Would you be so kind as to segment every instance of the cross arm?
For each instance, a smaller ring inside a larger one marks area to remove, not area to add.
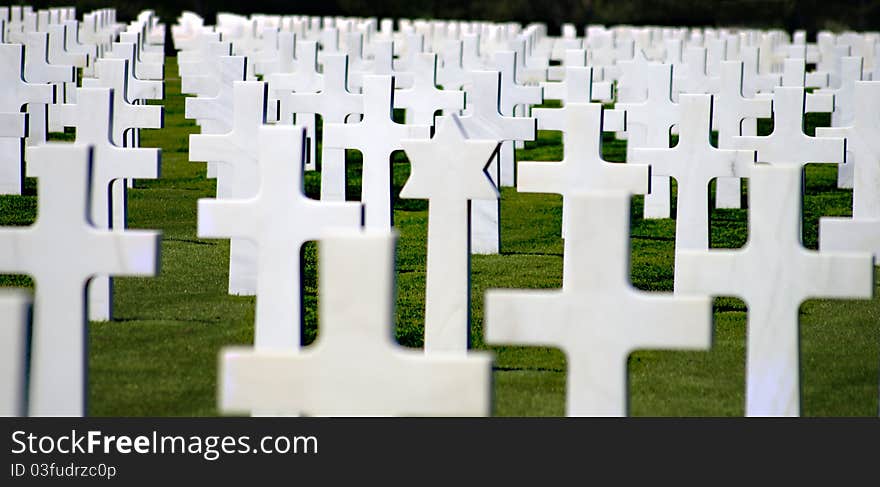
[[[108,231],[92,229],[92,244],[88,247],[93,256],[88,262],[91,267],[92,275],[103,274],[134,276],[151,276],[158,273],[160,233],[155,231],[136,230],[116,231]]]
[[[805,112],[810,113],[829,113],[834,111],[835,105],[835,94],[822,90],[818,90],[817,92],[806,94],[805,101]]]
[[[252,206],[253,200],[209,199],[199,199],[198,204],[198,216],[197,233],[199,238],[248,238],[252,239],[256,236],[260,229],[259,217],[254,215],[255,211]]]
[[[742,275],[739,271],[742,262],[741,251],[721,250],[681,250],[676,252],[675,281],[676,293],[700,295],[744,297],[745,290],[739,288],[735,285],[738,276]]]
[[[20,112],[5,112],[0,114],[0,137],[11,137],[20,138],[26,136],[27,120],[27,114]]]
[[[537,121],[537,130],[547,130],[560,131],[564,130],[565,124],[565,109],[536,108],[532,110],[532,115]]]
[[[557,347],[563,348],[565,341],[567,328],[573,325],[570,322],[572,318],[571,307],[565,300],[567,296],[560,290],[547,291],[488,290],[485,296],[484,329],[486,342],[494,344],[516,344]],[[588,319],[586,316],[578,319]]]
[[[632,159],[626,163],[645,164],[650,164],[652,175],[665,176],[669,176],[674,178],[678,178],[681,160],[684,156],[675,148],[668,149],[652,148],[636,148],[631,151]]]
[[[111,145],[110,150],[116,153],[118,158],[125,161],[118,165],[118,171],[112,175],[118,178],[151,179],[155,179],[159,177],[160,165],[160,150],[153,148],[122,148]]]
[[[802,251],[810,254],[815,260],[812,266],[818,270],[820,276],[810,279],[806,279],[802,282],[806,287],[805,291],[806,297],[849,298],[873,298],[874,282],[874,260],[871,252],[836,252],[824,251],[820,253],[812,251]]]
[[[193,162],[210,161],[229,161],[230,157],[230,142],[231,136],[228,132],[227,134],[190,134],[189,139],[189,160]]]
[[[603,109],[603,116],[602,131],[607,132],[615,132],[626,131],[627,125],[627,118],[625,110],[611,109]]]
[[[592,85],[591,100],[600,101],[609,101],[613,100],[612,92],[613,90],[613,86],[611,82],[605,81],[593,81]]]
[[[566,168],[566,162],[524,161],[519,161],[518,166],[517,191],[528,193],[551,193],[562,194],[565,192]]]
[[[323,143],[325,148],[346,149],[356,149],[360,150],[369,143],[370,136],[366,132],[362,126],[363,122],[354,124],[336,123],[325,123],[323,127]],[[377,134],[373,137],[381,137],[383,134]]]
[[[712,336],[712,300],[708,296],[650,293],[632,290],[636,299],[623,306],[629,311],[628,319],[623,322],[633,328],[630,344],[630,352],[640,349],[707,349],[711,346]],[[645,326],[645,323],[653,323],[657,326]]]
[[[148,105],[129,105],[133,108],[131,112],[133,116],[131,123],[132,128],[158,129],[164,127],[164,106]]]

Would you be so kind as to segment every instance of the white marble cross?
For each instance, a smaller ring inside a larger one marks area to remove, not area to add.
[[[685,293],[703,293],[715,296],[735,296],[744,300],[748,308],[746,355],[746,415],[751,416],[794,416],[800,414],[799,307],[804,300],[812,298],[870,298],[873,290],[873,265],[870,253],[841,253],[808,251],[801,244],[802,168],[798,165],[773,166],[759,164],[752,167],[749,183],[749,242],[740,250],[683,250],[676,253],[676,290]]]
[[[720,84],[718,94],[714,97],[713,126],[718,133],[718,149],[735,149],[734,137],[742,135],[757,135],[757,118],[769,118],[772,114],[772,99],[758,97],[746,98],[743,93],[743,63],[739,61],[724,61],[720,67]],[[716,182],[716,193],[715,204],[717,208],[740,208],[742,191],[740,177],[717,177]]]
[[[390,40],[377,40],[372,42],[369,48],[373,55],[372,66],[372,74],[381,75],[389,75],[394,76],[396,89],[408,89],[413,87],[414,77],[414,73],[410,70],[395,66],[394,59],[394,55],[396,44]]]
[[[617,93],[617,101],[620,103],[632,103],[644,101],[648,95],[648,77],[644,75],[648,68],[648,61],[642,49],[636,49],[632,60],[619,61],[617,65],[620,71],[620,76],[618,80]]]
[[[537,133],[537,119],[506,116],[500,113],[500,73],[495,71],[472,71],[471,76],[471,87],[468,102],[469,114],[461,118],[461,122],[469,136],[480,139],[501,140],[534,140]],[[497,254],[500,250],[500,204],[498,199],[491,200],[474,200],[471,204],[471,251],[476,254]],[[498,158],[496,157],[489,166],[488,173],[497,186],[500,180]]]
[[[323,81],[320,92],[314,93],[305,92],[288,94],[290,111],[297,114],[319,114],[322,118],[323,135],[321,157],[321,199],[331,201],[345,201],[346,178],[345,161],[345,149],[333,148],[327,144],[326,128],[329,123],[345,123],[348,115],[364,113],[364,95],[349,91],[348,76],[348,57],[343,54],[324,54],[323,59]]]
[[[95,78],[83,78],[83,87],[101,87],[113,89],[113,116],[111,141],[120,148],[126,145],[126,135],[128,131],[141,128],[159,129],[163,127],[164,111],[163,106],[151,105],[135,105],[129,102],[129,98],[125,96],[128,90],[128,61],[124,59],[103,58],[95,62]]]
[[[32,298],[30,294],[20,290],[4,290],[0,295],[0,416],[4,417],[25,415],[27,338]]]
[[[499,145],[497,140],[478,140],[468,136],[457,115],[440,118],[434,138],[427,140],[405,140],[401,143],[412,165],[411,175],[400,192],[400,198],[423,198],[429,201],[427,240],[427,264],[425,302],[425,335],[424,346],[426,353],[447,352],[467,352],[470,334],[470,204],[473,199],[490,200],[500,196],[497,188],[485,170],[497,153]]]
[[[388,231],[329,235],[319,243],[319,337],[313,345],[302,350],[257,350],[246,348],[227,348],[223,350],[219,374],[219,411],[226,413],[239,413],[256,409],[284,414],[298,414],[331,416],[360,415],[482,416],[490,414],[491,396],[491,357],[483,352],[444,354],[405,349],[396,344],[393,335],[395,236]]]
[[[675,147],[664,149],[637,148],[633,152],[633,162],[651,164],[653,174],[675,177],[677,185],[676,227],[675,250],[704,250],[709,248],[709,184],[715,177],[748,177],[750,169],[754,164],[754,151],[741,150],[717,149],[710,144],[713,95],[693,94],[680,94],[679,99],[681,118],[679,125],[679,140]]]
[[[160,100],[164,98],[164,82],[160,80],[141,79],[136,69],[137,63],[137,47],[134,43],[128,42],[115,42],[111,51],[105,57],[116,59],[125,59],[129,61],[127,97],[130,103],[140,100]]]
[[[517,191],[522,192],[558,193],[562,195],[562,233],[563,239],[571,223],[568,218],[572,196],[590,190],[617,190],[644,195],[649,189],[650,167],[645,165],[610,163],[602,158],[602,131],[625,130],[625,112],[614,110],[603,110],[602,105],[595,103],[566,103],[565,107],[558,109],[536,108],[533,113],[538,120],[538,129],[562,131],[563,141],[563,159],[559,162],[520,161]],[[592,68],[578,68],[588,70]]]
[[[76,78],[75,68],[71,65],[54,65],[48,63],[48,32],[28,32],[26,36],[26,41],[24,55],[25,59],[23,72],[25,80],[30,83],[52,83],[75,82]],[[43,143],[47,140],[48,122],[48,105],[31,102],[27,105],[28,117],[28,132],[27,145],[38,145]],[[61,98],[56,92],[56,100]]]
[[[773,104],[773,114],[774,128],[772,133],[766,136],[739,136],[734,138],[734,144],[737,149],[757,150],[757,161],[777,166],[796,166],[800,168],[809,163],[840,163],[845,161],[845,139],[809,137],[803,132],[803,122],[805,110],[805,89],[800,87],[779,87],[774,89]]]
[[[504,116],[514,117],[516,107],[528,107],[543,103],[543,89],[538,86],[527,86],[519,84],[516,77],[517,54],[513,51],[497,51],[494,58],[496,68],[501,74],[501,80],[499,112]],[[516,185],[516,168],[514,142],[522,142],[522,139],[512,140],[507,139],[502,142],[501,149],[499,153],[500,185],[508,187]]]
[[[673,73],[672,66],[667,64],[648,64],[644,69],[644,74],[647,78],[647,99],[642,102],[618,103],[615,108],[627,111],[627,128],[628,134],[627,161],[631,160],[632,151],[637,148],[669,148],[670,128],[680,121],[679,105],[672,101],[672,81]],[[648,219],[667,218],[671,217],[671,189],[669,176],[652,176],[650,193],[645,196],[643,218]],[[638,128],[634,131],[630,131],[633,126]]]
[[[324,81],[323,74],[319,72],[317,42],[313,41],[297,41],[295,49],[297,62],[295,68],[289,72],[278,72],[269,75],[265,78],[269,87],[269,94],[279,100],[279,121],[283,124],[290,124],[295,123],[306,128],[308,140],[308,155],[305,170],[316,170],[317,142],[316,134],[317,124],[317,116],[313,113],[302,113],[296,114],[291,107],[290,97],[291,93],[316,93],[322,90]],[[281,32],[281,40],[285,39],[288,33]],[[280,55],[287,56],[283,51]]]
[[[266,123],[267,91],[266,83],[259,81],[234,81],[233,86],[233,106],[232,129],[225,134],[191,134],[189,138],[189,161],[215,161],[226,166],[222,172],[229,183],[222,198],[243,199],[253,197],[257,192],[260,182],[257,159],[260,149],[257,143],[260,127]],[[257,252],[256,243],[246,237],[231,238],[229,252],[228,293],[232,295],[254,295],[257,291]]]
[[[246,58],[242,56],[220,56],[217,60],[215,67],[218,76],[212,81],[215,90],[210,95],[193,98],[189,97],[185,99],[185,117],[197,120],[201,128],[201,132],[207,134],[215,134],[226,133],[232,129],[233,117],[233,82],[238,81],[244,81],[246,74]],[[217,177],[216,195],[221,198],[225,196],[231,184],[231,175],[225,174],[230,167],[212,161],[208,163],[207,173],[209,177],[213,176]]]
[[[561,348],[566,355],[567,367],[566,414],[570,416],[624,415],[628,412],[627,359],[637,349],[707,349],[711,346],[712,328],[711,300],[707,297],[675,296],[665,293],[647,293],[634,289],[629,281],[630,268],[629,219],[630,195],[622,191],[593,191],[571,197],[570,211],[572,223],[564,243],[563,281],[561,290],[491,290],[486,293],[484,326],[487,343],[497,345],[551,346]]]
[[[681,72],[676,72],[673,82],[673,88],[674,101],[678,101],[678,96],[683,93],[688,94],[702,94],[713,93],[718,90],[719,78],[708,76],[707,67],[707,49],[703,47],[692,46],[686,49],[683,56],[683,62]]]
[[[437,55],[433,53],[419,53],[415,58],[413,69],[413,82],[410,88],[396,90],[394,98],[395,108],[405,109],[405,120],[407,124],[413,124],[434,126],[434,113],[439,110],[451,113],[457,113],[464,109],[465,101],[464,92],[459,90],[441,89],[436,87],[437,65]]]
[[[831,127],[847,127],[853,125],[857,105],[864,102],[855,96],[855,82],[863,80],[863,59],[859,57],[842,57],[840,61],[840,87],[836,89],[819,89],[816,94],[823,94],[827,93],[833,95],[833,111],[831,117]],[[852,188],[854,181],[854,163],[847,157],[846,161],[838,166],[838,188]]]
[[[128,132],[141,128],[162,128],[164,119],[163,107],[154,105],[135,105],[128,102],[125,96],[128,88],[128,60],[104,58],[94,62],[96,78],[83,78],[82,83],[83,87],[104,87],[113,89],[113,103],[111,127],[111,142],[118,147],[134,146],[129,143]],[[126,182],[132,180],[116,179],[111,184],[111,207],[126,209]],[[117,229],[126,228],[126,211],[117,211],[112,213],[111,227]],[[62,107],[62,112],[66,107]]]
[[[92,182],[92,194],[90,219],[95,228],[122,230],[111,226],[113,222],[125,217],[126,205],[124,193],[121,198],[122,206],[110,199],[110,189],[115,180],[129,178],[153,179],[159,177],[160,149],[144,148],[124,148],[116,146],[110,139],[112,132],[113,90],[106,88],[78,88],[77,93],[77,104],[63,107],[73,112],[63,115],[64,120],[71,120],[70,125],[76,128],[76,145],[93,145]],[[107,275],[96,275],[89,283],[89,320],[100,321],[112,319],[112,282]],[[118,186],[124,191],[125,185]],[[121,212],[123,217],[117,215]]]
[[[0,44],[0,63],[3,67],[0,71],[0,113],[13,114],[6,117],[3,134],[0,138],[0,194],[21,194],[23,179],[23,156],[21,140],[26,134],[28,124],[26,114],[20,113],[23,106],[30,103],[35,103],[44,106],[54,101],[54,87],[48,84],[30,83],[23,79],[24,65],[24,46],[12,44]]]
[[[468,84],[468,71],[464,68],[463,51],[463,42],[460,40],[449,40],[444,43],[439,52],[441,62],[437,72],[437,83],[441,85],[446,89],[457,90]]]
[[[858,102],[855,106],[854,118],[851,125],[846,127],[816,127],[816,137],[845,137],[847,141],[847,164],[854,164],[853,175],[852,218],[821,218],[819,224],[819,249],[824,250],[848,250],[871,251],[875,259],[880,260],[880,81],[855,81],[854,95]]]
[[[392,118],[394,90],[393,76],[365,75],[363,79],[363,119],[357,124],[330,123],[325,124],[323,134],[325,147],[341,149],[351,148],[361,151],[363,163],[361,200],[365,207],[365,226],[369,228],[388,229],[393,225],[391,154],[395,151],[403,149],[400,140],[418,138],[427,139],[430,135],[430,126],[397,124]]]
[[[159,235],[151,231],[113,231],[95,228],[89,220],[93,182],[91,149],[83,144],[50,144],[27,148],[28,176],[38,178],[37,221],[30,227],[0,229],[0,268],[3,272],[28,274],[36,281],[35,291],[29,390],[29,414],[33,416],[80,416],[84,414],[87,359],[86,299],[83,289],[89,279],[97,275],[153,275],[157,272]]]
[[[587,103],[591,102],[590,95],[592,88],[592,79],[593,69],[589,67],[579,66],[566,66],[563,71],[565,73],[562,81],[550,81],[541,83],[545,100],[559,100],[563,106],[569,103]]]
[[[761,57],[768,54],[761,51],[758,46],[743,46],[741,50],[741,56],[744,66],[744,79],[743,92],[746,97],[753,97],[759,93],[771,93],[775,87],[780,85],[781,77],[777,74],[769,73],[762,73],[759,67]]]
[[[251,197],[200,200],[198,205],[198,236],[202,238],[238,238],[251,240],[256,245],[256,282],[255,345],[261,349],[294,349],[299,347],[302,321],[300,250],[304,242],[317,239],[329,228],[337,227],[358,228],[361,224],[361,205],[356,203],[316,201],[306,197],[303,191],[303,127],[279,125],[259,127],[250,142],[257,149],[256,160],[259,187]],[[244,165],[244,161],[238,161],[236,165]]]
[[[88,62],[88,54],[68,52],[65,45],[67,25],[60,24],[51,24],[46,27],[49,33],[48,42],[47,60],[50,65],[69,65],[75,68],[84,68]],[[56,84],[56,92],[58,96],[58,103],[75,103],[75,95],[76,81],[72,80]],[[48,105],[48,130],[54,132],[63,132],[64,128],[56,119],[53,113],[54,109],[57,105]]]

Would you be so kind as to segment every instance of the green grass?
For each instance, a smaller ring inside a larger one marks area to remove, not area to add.
[[[89,332],[89,414],[101,416],[215,416],[217,355],[224,345],[252,343],[254,298],[227,296],[228,241],[196,238],[196,200],[214,196],[214,181],[205,178],[205,164],[187,162],[187,136],[198,131],[192,122],[184,119],[175,59],[166,60],[165,129],[142,131],[142,146],[162,148],[162,178],[156,181],[139,180],[130,194],[130,227],[162,230],[161,271],[156,278],[117,278],[114,322],[92,323]],[[482,297],[489,288],[553,288],[561,285],[562,242],[559,237],[561,197],[554,195],[522,194],[505,187],[502,192],[502,254],[472,258],[472,347],[495,353],[494,414],[506,416],[563,415],[565,398],[565,355],[557,349],[520,347],[487,347],[482,337]],[[736,416],[744,413],[745,303],[732,298],[715,299],[714,344],[708,352],[639,351],[629,359],[630,406],[633,415],[664,416]],[[880,362],[880,298],[869,301],[810,300],[801,307],[803,414],[813,416],[873,416],[878,412],[878,366]],[[427,203],[421,201],[395,199],[395,222],[400,235],[397,258],[398,294],[395,335],[402,346],[421,347],[423,332]],[[631,279],[637,288],[652,291],[672,291],[675,220],[646,221],[641,218],[641,197],[633,197]],[[813,164],[807,168],[807,194],[804,205],[804,241],[807,247],[816,248],[818,218],[823,215],[850,215],[851,192],[836,189],[836,168]],[[716,210],[712,212],[711,247],[741,247],[747,239],[746,210]],[[319,332],[315,310],[317,281],[316,246],[311,242],[304,247],[305,343],[310,343]],[[28,179],[24,196],[0,196],[0,219],[4,225],[26,225],[34,219],[36,182]],[[560,133],[543,132],[518,153],[518,160],[560,160],[562,151]],[[360,156],[349,150],[347,197],[357,200],[360,190]],[[624,161],[626,144],[605,133],[604,157],[610,161]],[[400,153],[394,155],[393,178],[396,196],[410,172],[405,157]],[[307,173],[304,186],[311,197],[318,197],[320,173]],[[29,278],[7,275],[0,280],[6,286],[30,286]],[[828,123],[827,116],[809,116],[807,132]],[[769,121],[761,121],[760,134],[770,131]],[[69,132],[57,138],[71,140]]]

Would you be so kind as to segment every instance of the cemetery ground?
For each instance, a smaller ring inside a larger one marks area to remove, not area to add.
[[[114,321],[90,324],[88,414],[100,416],[215,416],[218,351],[228,344],[253,344],[254,298],[227,295],[228,241],[196,238],[196,200],[214,196],[214,181],[205,178],[206,164],[188,162],[188,135],[199,129],[185,118],[175,57],[166,59],[165,129],[142,131],[142,146],[162,148],[162,174],[160,180],[139,180],[129,194],[129,227],[162,230],[160,274],[154,278],[116,278]],[[512,188],[502,189],[502,254],[472,257],[472,348],[494,351],[494,416],[564,415],[566,357],[557,349],[487,345],[482,338],[483,293],[489,288],[559,288],[562,275],[561,198],[555,195],[518,193]],[[746,306],[735,298],[715,299],[713,348],[707,352],[637,351],[628,361],[631,414],[655,416],[738,416],[744,414]],[[801,306],[802,414],[809,416],[876,416],[878,408],[878,366],[880,362],[880,295],[869,301],[811,300]],[[421,347],[423,334],[427,201],[395,199],[394,221],[398,231],[396,337],[403,346]],[[648,291],[672,291],[675,220],[642,220],[641,197],[633,197],[631,221],[631,279],[635,287]],[[819,217],[850,215],[852,191],[836,189],[836,167],[813,164],[807,167],[804,212],[804,244],[816,249]],[[712,210],[711,247],[741,247],[747,240],[747,210]],[[318,335],[316,244],[303,247],[305,344]],[[28,179],[24,196],[0,196],[0,219],[3,225],[27,225],[36,217],[36,180]],[[539,140],[518,151],[518,160],[561,160],[562,151],[560,133],[539,132]],[[360,188],[358,152],[349,151],[347,199],[358,199]],[[408,177],[409,167],[402,153],[395,153],[393,171],[395,196]],[[626,144],[605,133],[605,159],[622,162]],[[320,173],[309,172],[304,180],[308,195],[317,199]],[[2,276],[3,286],[29,286],[31,281],[23,276]],[[828,125],[829,116],[810,114],[807,121],[809,135],[817,125]],[[762,121],[760,134],[769,132],[769,121]],[[71,133],[53,137],[70,141]]]

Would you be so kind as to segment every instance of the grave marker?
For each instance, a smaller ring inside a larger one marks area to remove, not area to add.
[[[3,134],[0,138],[0,185],[0,194],[21,194],[24,164],[22,138],[26,135],[27,125],[27,115],[19,112],[26,105],[32,103],[42,106],[54,102],[54,87],[48,84],[30,83],[24,80],[24,46],[9,44],[0,44],[0,87],[0,112],[11,114],[6,116]]]
[[[362,234],[352,233],[325,237],[319,247],[319,337],[315,344],[303,350],[275,350],[263,351],[244,348],[227,348],[222,353],[219,375],[219,410],[226,413],[244,412],[255,409],[269,410],[284,414],[298,414],[335,416],[348,415],[453,415],[476,416],[490,414],[491,358],[484,353],[426,355],[422,351],[405,349],[396,344],[392,336],[394,299],[394,234],[389,232],[369,232]]]
[[[0,416],[4,417],[13,416],[22,416],[26,414],[25,403],[26,377],[27,335],[32,299],[29,293],[19,290],[4,290],[0,295]]]
[[[652,164],[652,173],[675,178],[677,186],[676,225],[675,250],[704,250],[709,248],[709,229],[710,225],[709,202],[709,184],[715,177],[747,177],[754,162],[755,155],[754,151],[718,149],[710,145],[711,124],[713,99],[712,95],[690,94],[680,94],[681,117],[679,125],[679,140],[675,147],[667,149],[638,148],[633,151],[633,162]]]
[[[157,273],[159,233],[151,231],[111,231],[95,228],[89,220],[93,198],[92,150],[84,144],[49,144],[27,149],[28,176],[39,178],[36,222],[27,228],[5,228],[0,231],[0,266],[3,272],[29,274],[35,281],[32,346],[29,389],[29,414],[33,416],[82,416],[85,412],[87,324],[86,317],[87,302],[83,290],[88,280],[97,275],[114,275],[147,276]]]
[[[389,229],[393,224],[391,156],[394,151],[402,150],[401,140],[405,139],[422,138],[427,139],[430,135],[430,127],[398,124],[393,119],[394,82],[392,76],[366,75],[363,78],[363,119],[357,124],[327,123],[324,128],[324,146],[331,148],[344,149],[348,148],[357,149],[362,153],[363,162],[361,200],[365,207],[365,226],[369,228]]]
[[[640,349],[672,348],[707,349],[711,345],[712,329],[711,301],[706,297],[674,296],[664,293],[647,293],[634,289],[629,282],[629,224],[630,194],[620,191],[599,191],[572,196],[570,210],[572,224],[564,243],[563,283],[561,290],[491,290],[486,293],[485,328],[487,343],[559,347],[565,352],[567,363],[567,385],[566,414],[570,416],[623,415],[628,413],[627,360],[631,352]]]
[[[362,113],[364,109],[363,95],[349,91],[348,78],[348,57],[343,54],[324,54],[323,59],[323,84],[319,93],[293,93],[289,95],[290,110],[297,114],[319,114],[322,118],[323,136],[321,158],[321,199],[331,201],[345,201],[346,176],[345,163],[345,149],[333,148],[327,144],[327,125],[333,123],[343,124],[349,115]]]
[[[806,250],[801,244],[802,167],[798,164],[781,164],[777,166],[759,164],[752,167],[749,185],[749,242],[740,250],[683,250],[676,253],[676,290],[685,293],[707,293],[713,296],[735,296],[743,299],[748,307],[746,357],[746,415],[751,416],[795,416],[800,414],[799,307],[804,300],[812,298],[870,298],[873,290],[873,267],[871,254],[820,252]]]
[[[98,229],[111,229],[119,231],[123,228],[112,227],[112,222],[125,219],[126,203],[124,193],[121,198],[122,206],[111,205],[110,188],[114,181],[127,178],[159,178],[160,149],[144,148],[122,148],[113,144],[110,139],[112,132],[113,90],[106,88],[78,88],[77,93],[77,104],[64,106],[63,119],[71,121],[70,125],[76,128],[76,145],[89,145],[93,147],[91,171],[92,179],[91,188],[90,221]],[[107,275],[95,275],[88,284],[89,302],[89,319],[93,321],[112,320],[112,282]],[[117,186],[125,191],[125,184]]]
[[[401,144],[411,162],[412,172],[400,193],[400,198],[423,198],[429,201],[427,240],[427,263],[425,305],[425,353],[448,352],[467,352],[470,334],[470,206],[473,199],[489,200],[500,196],[497,188],[485,170],[496,155],[500,144],[494,140],[478,140],[470,137],[455,114],[440,119],[436,133],[431,140],[403,140]]]
[[[617,190],[644,195],[649,189],[650,168],[646,165],[611,163],[602,159],[602,131],[625,130],[625,112],[614,110],[603,110],[602,105],[594,103],[567,103],[562,109],[537,108],[533,111],[541,130],[557,130],[562,132],[563,142],[563,160],[557,163],[553,162],[519,161],[519,178],[517,190],[523,192],[557,193],[562,195],[562,234],[564,238],[571,223],[568,218],[572,196],[590,190]]]
[[[468,100],[469,114],[460,119],[468,134],[474,138],[496,140],[534,140],[537,133],[537,121],[533,118],[517,118],[500,114],[500,73],[496,71],[472,71],[471,76],[471,87]],[[497,254],[500,250],[500,201],[495,200],[474,200],[471,204],[471,251],[476,254]],[[500,180],[497,156],[486,170],[497,187]]]
[[[808,163],[839,163],[844,161],[846,148],[845,139],[812,137],[805,134],[803,128],[805,108],[805,89],[800,87],[779,87],[774,89],[773,106],[774,131],[766,136],[740,136],[733,138],[736,149],[757,150],[757,161],[777,166],[794,166],[801,168]]]
[[[880,259],[880,192],[880,125],[880,81],[855,81],[854,95],[859,101],[855,106],[854,118],[852,124],[846,127],[817,127],[816,132],[817,137],[846,137],[848,154],[848,163],[854,165],[852,218],[838,218],[822,217],[819,223],[819,250],[844,251],[871,251],[876,261]]]
[[[223,170],[224,178],[228,178],[228,186],[222,198],[243,199],[255,196],[259,188],[261,176],[258,169],[258,158],[260,147],[255,143],[259,138],[260,128],[266,123],[267,87],[265,83],[260,81],[234,81],[233,86],[233,106],[232,129],[224,134],[191,134],[189,138],[189,161],[215,161],[226,166]],[[258,285],[257,272],[257,260],[258,250],[255,242],[245,237],[230,239],[229,256],[228,291],[230,295],[252,295],[256,293]]]
[[[300,248],[306,241],[319,239],[328,228],[339,227],[358,228],[361,223],[361,205],[356,203],[315,201],[305,196],[303,189],[303,155],[304,133],[301,126],[259,126],[257,140],[258,155],[256,161],[260,188],[249,198],[201,199],[198,208],[198,237],[203,238],[235,238],[250,239],[256,245],[256,281],[255,346],[259,349],[295,350],[299,347],[302,316],[301,289]]]
[[[629,132],[627,148],[627,161],[632,160],[632,151],[637,148],[669,148],[670,129],[679,122],[680,112],[678,104],[672,101],[672,81],[673,73],[672,66],[668,64],[649,64],[645,66],[647,97],[644,102],[618,103],[615,108],[627,111],[627,129],[634,125],[639,128],[635,131]],[[671,189],[669,176],[652,176],[650,191],[644,198],[644,219],[670,218],[671,214]]]
[[[714,99],[713,121],[718,133],[717,145],[719,149],[736,149],[735,137],[742,135],[756,135],[757,118],[769,118],[772,113],[772,99],[755,97],[746,99],[743,90],[743,63],[739,61],[726,61],[721,63],[719,94]],[[718,177],[716,181],[716,208],[741,208],[741,178]]]
[[[437,55],[433,53],[419,53],[415,59],[415,64],[413,68],[413,82],[411,88],[397,90],[394,97],[395,107],[405,109],[405,120],[407,124],[413,124],[433,126],[435,111],[442,110],[446,113],[457,113],[464,109],[465,103],[464,91],[441,89],[436,87],[437,65]]]

